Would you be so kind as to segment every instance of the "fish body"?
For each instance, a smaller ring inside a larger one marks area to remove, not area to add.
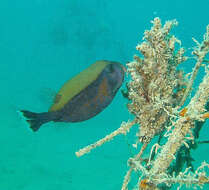
[[[122,84],[124,77],[124,68],[121,64],[117,62],[105,61],[97,61],[85,70],[68,81],[63,85],[57,94],[53,103],[47,112],[39,113],[34,113],[29,111],[23,110],[21,111],[26,118],[34,132],[39,129],[42,124],[52,121],[57,122],[79,122],[87,120],[95,116],[107,107],[112,101],[118,90]]]

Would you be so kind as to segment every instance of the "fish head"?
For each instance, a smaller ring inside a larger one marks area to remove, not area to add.
[[[112,62],[105,67],[106,78],[108,81],[109,86],[110,90],[113,94],[115,94],[121,86],[123,82],[125,73],[125,67],[121,64],[117,62]]]

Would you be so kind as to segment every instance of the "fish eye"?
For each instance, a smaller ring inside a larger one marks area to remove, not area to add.
[[[115,72],[114,71],[114,65],[112,64],[110,64],[108,68],[108,71],[111,73]]]

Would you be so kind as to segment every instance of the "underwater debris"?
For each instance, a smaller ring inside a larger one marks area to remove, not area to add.
[[[191,163],[194,159],[191,157],[190,152],[184,150],[193,147],[195,150],[198,141],[199,133],[203,124],[209,117],[207,106],[209,101],[209,67],[205,57],[209,51],[209,25],[208,25],[202,42],[200,43],[193,39],[196,45],[192,54],[196,62],[195,66],[188,80],[182,70],[177,69],[178,65],[187,60],[187,58],[184,54],[185,50],[181,46],[181,41],[170,33],[172,27],[177,25],[177,20],[167,21],[163,26],[159,18],[155,18],[152,22],[153,25],[150,30],[145,30],[143,41],[136,48],[143,56],[135,55],[133,61],[127,64],[127,70],[132,79],[127,83],[127,91],[124,91],[123,95],[131,101],[128,104],[128,109],[135,117],[133,121],[123,122],[120,128],[108,135],[104,138],[76,152],[76,156],[80,156],[110,140],[119,134],[126,134],[130,129],[134,125],[138,126],[137,138],[135,148],[138,144],[142,144],[141,148],[136,155],[128,160],[129,169],[126,174],[123,181],[122,190],[127,190],[131,176],[134,171],[141,175],[134,189],[134,190],[143,189],[149,190],[158,189],[169,189],[174,184],[185,185],[186,187],[197,186],[201,187],[209,182],[205,169],[209,168],[208,164],[204,162],[195,170]],[[161,146],[155,145],[151,150],[149,162],[144,164],[142,160],[143,153],[147,146],[156,135],[160,135],[160,139],[163,138],[164,142]],[[204,68],[205,74],[194,96],[190,99],[190,93],[192,89],[193,83],[200,67]],[[174,160],[178,166],[177,174],[169,168]],[[187,160],[182,165],[177,161],[185,155]],[[184,105],[187,99],[189,103],[185,107]],[[160,151],[156,151],[155,147],[160,147]],[[181,149],[183,144],[186,149]],[[155,148],[155,154],[151,153]]]

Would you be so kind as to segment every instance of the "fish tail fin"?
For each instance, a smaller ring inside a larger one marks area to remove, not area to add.
[[[24,110],[20,110],[20,111],[27,120],[26,121],[30,124],[30,128],[35,132],[41,127],[41,125],[49,121],[47,120],[46,119],[46,113],[36,113]]]

